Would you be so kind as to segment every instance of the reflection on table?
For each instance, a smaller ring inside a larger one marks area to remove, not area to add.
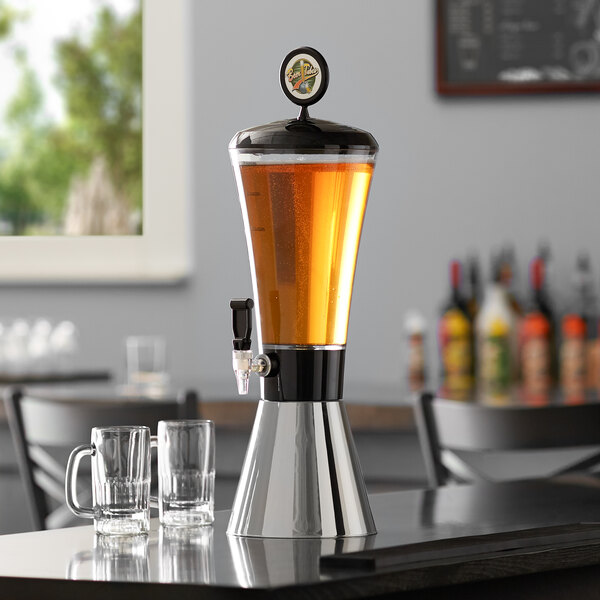
[[[366,550],[373,546],[375,536],[358,537],[334,539],[287,539],[239,537],[229,535],[228,543],[238,584],[243,588],[274,587],[287,584],[291,581],[297,584],[314,582],[320,580],[319,560],[321,556]]]
[[[215,571],[213,547],[213,530],[211,526],[188,529],[184,528],[161,527],[159,533],[158,547],[159,565],[159,580],[164,583],[186,583],[209,584],[215,582]]]
[[[143,535],[127,537],[119,536],[112,537],[99,535],[94,535],[93,550],[75,553],[69,562],[66,574],[67,579],[90,579],[96,581],[118,581],[139,582],[148,581],[149,577],[148,537]]]

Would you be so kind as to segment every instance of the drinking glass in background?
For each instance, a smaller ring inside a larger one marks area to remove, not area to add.
[[[214,423],[209,420],[184,420],[180,421],[160,421],[158,425],[158,434],[152,441],[153,447],[158,447],[158,481],[159,493],[158,500],[160,521],[164,526],[175,527],[201,526],[211,524],[214,520],[215,445],[214,438]]]
[[[31,370],[31,363],[28,352],[29,342],[31,327],[28,321],[22,318],[17,318],[11,322],[7,322],[2,331],[2,352],[1,359],[3,371],[9,373],[23,373]]]
[[[65,372],[73,370],[79,346],[77,327],[70,321],[61,321],[55,325],[48,319],[42,317],[32,319],[18,318],[0,321],[0,373],[11,374]]]
[[[74,449],[69,458],[65,478],[65,488],[66,504],[73,513],[80,517],[94,519],[95,532],[104,535],[138,535],[148,533],[150,525],[150,511],[149,502],[151,473],[150,468],[150,429],[144,426],[116,426],[114,427],[96,427],[92,429],[91,444],[82,445]],[[77,497],[77,474],[80,461],[85,456],[92,456],[93,507],[81,507]]]
[[[73,322],[65,320],[58,323],[52,330],[49,336],[49,346],[52,364],[59,372],[72,371],[75,367],[76,357],[79,350],[79,332]]]
[[[126,340],[127,385],[136,389],[144,391],[162,390],[169,385],[169,376],[166,370],[166,343],[164,338],[160,336],[130,336]]]

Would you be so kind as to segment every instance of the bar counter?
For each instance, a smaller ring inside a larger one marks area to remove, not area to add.
[[[558,479],[444,487],[436,490],[414,490],[373,495],[370,500],[379,534],[364,538],[301,540],[239,538],[226,535],[228,511],[217,512],[214,526],[190,532],[162,529],[154,519],[150,535],[136,538],[105,538],[94,535],[92,526],[0,536],[0,598],[127,598],[281,598],[342,599],[384,596],[410,598],[417,597],[448,598],[449,587],[462,598],[533,598],[600,597],[600,481],[592,477],[574,476]],[[589,534],[585,542],[553,544],[549,542],[518,552],[519,543],[505,544],[502,552],[481,544],[492,535],[536,528],[588,522]],[[343,564],[351,552],[381,552],[388,560],[373,568],[360,562]],[[386,550],[417,543],[415,558],[405,556],[401,565],[390,561]],[[469,536],[485,536],[476,540],[477,553],[457,551],[452,546]],[[339,565],[327,566],[327,555],[345,556]],[[433,542],[435,553],[417,556],[419,549]]]

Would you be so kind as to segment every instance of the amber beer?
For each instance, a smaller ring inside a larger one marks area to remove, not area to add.
[[[253,256],[263,345],[342,345],[346,343],[348,321],[355,267],[363,220],[374,165],[365,161],[309,164],[246,164],[239,168],[246,203],[247,217],[246,227],[249,231]]]

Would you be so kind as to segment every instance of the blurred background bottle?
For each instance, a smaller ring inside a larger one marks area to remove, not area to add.
[[[540,241],[537,253],[529,263],[527,292],[519,288],[516,254],[513,246],[506,245],[492,253],[491,277],[483,295],[480,262],[476,252],[470,251],[463,266],[457,259],[449,263],[449,294],[441,309],[437,332],[442,392],[453,398],[470,397],[475,383],[490,398],[490,389],[513,393],[517,383],[523,383],[520,391],[536,402],[542,398],[549,399],[551,390],[560,385],[568,389],[571,397],[588,389],[600,390],[600,312],[595,280],[589,254],[581,251],[577,257],[568,290],[551,281],[552,255],[549,242]]]
[[[563,390],[570,395],[582,394],[586,387],[594,387],[598,378],[598,367],[595,360],[598,340],[598,327],[597,304],[590,258],[586,252],[579,252],[572,278],[572,288],[567,310],[562,323],[562,335],[560,355],[561,366],[560,373]]]
[[[551,330],[549,320],[541,312],[532,312],[525,315],[521,325],[521,349],[520,353],[521,363],[521,372],[523,387],[527,394],[544,394],[548,392],[552,384],[551,369]]]
[[[569,313],[562,319],[562,338],[560,352],[560,377],[562,390],[566,397],[570,399],[584,398],[586,385],[586,371],[585,367],[586,357],[586,327],[584,319],[579,314]]]
[[[467,302],[461,291],[462,275],[462,266],[459,260],[452,260],[449,265],[449,276],[450,290],[449,295],[440,312],[440,317],[438,325],[438,342],[441,370],[441,384],[443,389],[448,391],[454,397],[467,396],[473,388],[474,356],[473,329]]]
[[[426,320],[420,312],[415,310],[411,310],[406,314],[404,322],[404,329],[406,337],[406,354],[405,361],[406,369],[405,374],[409,391],[422,391],[425,386],[427,376],[426,359]]]
[[[546,285],[546,264],[540,256],[535,256],[530,263],[529,275],[530,291],[530,296],[528,301],[525,306],[527,313],[538,312],[545,316],[552,328],[555,323],[555,315],[552,301],[548,293],[548,289]]]
[[[550,243],[546,240],[542,240],[538,243],[537,256],[542,260],[544,267],[544,280],[543,285],[547,298],[555,298],[554,279],[554,268],[552,251]]]
[[[518,271],[514,246],[507,244],[501,249],[497,259],[492,258],[493,268],[497,270],[498,276],[498,280],[505,289],[507,298],[511,308],[516,317],[522,316],[523,312],[523,308],[519,293],[519,282]]]
[[[595,348],[598,337],[598,309],[590,258],[588,252],[579,252],[573,280],[576,303],[576,311],[582,318],[585,324],[585,353],[586,387],[595,387],[598,380],[598,366],[595,361]]]
[[[482,300],[482,280],[479,259],[475,253],[470,253],[467,259],[468,290],[467,301],[467,307],[471,320],[474,322]]]
[[[529,274],[530,294],[525,306],[525,311],[520,330],[520,372],[523,385],[526,390],[538,393],[548,390],[551,385],[557,381],[556,336],[556,327],[554,310],[545,285],[545,263],[541,257],[537,256],[530,263]]]
[[[585,252],[580,252],[577,258],[575,271],[573,277],[573,287],[575,307],[576,311],[583,319],[586,325],[586,337],[595,337],[595,329],[597,308],[596,305],[596,296],[594,288],[594,282],[589,254]]]
[[[515,379],[516,353],[517,344],[516,331],[516,322],[513,308],[510,303],[504,277],[505,275],[502,270],[504,266],[499,257],[492,262],[492,271],[490,282],[485,291],[484,300],[476,320],[476,331],[478,358],[477,380],[480,389],[484,394],[501,395],[507,394]]]

